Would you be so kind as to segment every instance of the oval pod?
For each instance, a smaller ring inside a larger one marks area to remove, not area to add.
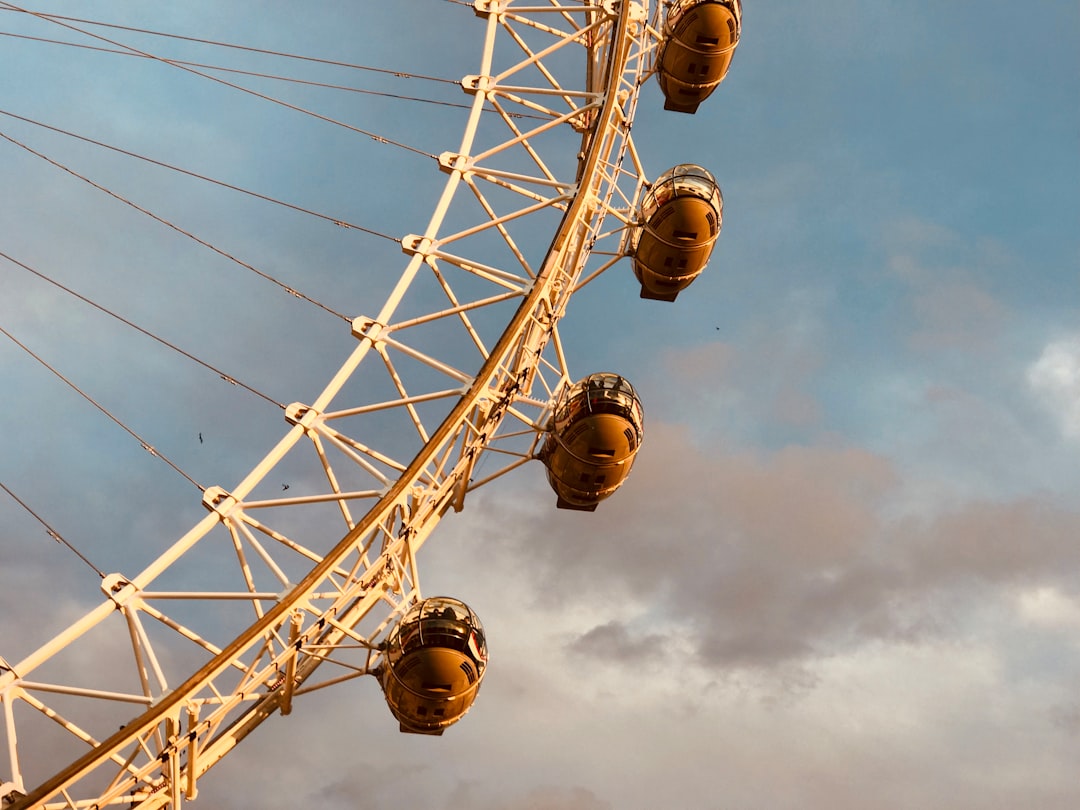
[[[707,98],[725,78],[741,35],[741,0],[675,0],[668,10],[663,27],[663,35],[657,54],[656,74],[665,98],[664,109],[693,114],[703,100]]]
[[[696,164],[680,164],[662,174],[643,197],[639,213],[641,224],[632,253],[634,273],[641,285],[641,298],[671,301],[699,275],[706,265],[722,227],[723,199],[720,189],[711,173]]]
[[[556,405],[540,455],[547,469],[549,483],[556,494],[558,508],[593,511],[600,501],[610,496],[624,481],[629,474],[634,458],[643,438],[643,409],[635,391],[627,380],[613,373],[596,373],[565,389]]]
[[[468,711],[476,698],[487,664],[487,647],[483,628],[476,614],[461,601],[448,597],[433,597],[418,602],[405,614],[391,633],[388,641],[385,661],[378,673],[388,706],[399,723],[401,732],[439,735]]]

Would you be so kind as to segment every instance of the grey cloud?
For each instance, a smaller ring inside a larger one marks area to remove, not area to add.
[[[1052,501],[1029,498],[1002,503],[970,502],[933,517],[918,519],[889,516],[886,508],[904,484],[886,459],[851,447],[793,447],[770,454],[742,454],[695,445],[684,433],[655,425],[629,482],[593,515],[566,515],[520,500],[489,505],[498,526],[516,526],[506,541],[543,607],[577,599],[585,591],[606,594],[615,606],[632,597],[654,617],[675,617],[690,630],[699,661],[713,669],[765,668],[803,661],[875,640],[906,641],[937,637],[951,631],[956,599],[967,604],[1016,584],[1067,579],[1080,561],[1080,549],[1071,541],[1080,527],[1080,515]],[[610,607],[607,621],[587,630],[571,644],[573,650],[630,661],[645,639],[632,636],[618,607]]]
[[[666,638],[659,634],[634,634],[624,623],[613,620],[586,631],[568,644],[570,652],[626,664],[634,664],[655,655],[657,650],[662,648]]]
[[[1054,725],[1064,733],[1074,738],[1080,737],[1080,703],[1073,703],[1054,706],[1050,711],[1051,719]]]
[[[586,788],[550,785],[535,787],[519,793],[507,795],[505,789],[492,790],[494,786],[475,783],[459,783],[458,787],[448,795],[444,807],[448,810],[612,810],[613,805]]]

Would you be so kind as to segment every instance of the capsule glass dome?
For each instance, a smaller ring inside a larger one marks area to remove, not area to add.
[[[430,641],[436,634],[445,642],[447,635],[464,639],[472,637],[478,646],[477,655],[481,660],[486,661],[486,645],[483,627],[478,616],[469,606],[459,600],[449,597],[439,596],[425,599],[412,606],[403,617],[390,636],[389,645],[391,649],[406,653],[425,644],[425,633]]]
[[[560,398],[554,416],[556,430],[581,416],[583,411],[587,413],[616,411],[627,418],[634,428],[638,443],[640,443],[644,419],[642,405],[634,388],[628,380],[617,374],[606,372],[597,372],[568,387]]]
[[[723,207],[723,197],[717,181],[710,171],[699,165],[690,163],[677,165],[663,173],[653,182],[652,186],[645,196],[642,205],[642,217],[648,221],[651,214],[666,203],[677,197],[692,196],[708,201],[717,212],[721,212]]]

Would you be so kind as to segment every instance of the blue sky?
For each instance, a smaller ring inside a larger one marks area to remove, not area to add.
[[[639,300],[628,266],[615,269],[575,297],[563,333],[575,371],[614,370],[630,376],[645,402],[647,439],[628,484],[593,515],[558,513],[538,463],[483,489],[440,526],[422,561],[425,591],[457,594],[477,610],[488,630],[493,663],[473,712],[438,741],[398,735],[373,681],[313,695],[290,716],[268,723],[206,778],[200,804],[228,809],[297,806],[632,810],[663,805],[697,808],[1074,808],[1080,800],[1074,769],[1080,750],[1080,509],[1080,8],[1074,1],[784,4],[746,1],[743,37],[727,80],[694,117],[663,113],[657,86],[644,88],[633,135],[651,176],[678,162],[700,162],[715,173],[725,194],[724,229],[708,270],[672,307]],[[3,37],[0,107],[390,234],[420,231],[443,180],[428,161],[156,64]],[[0,145],[0,249],[210,359],[282,403],[310,398],[351,348],[347,327],[3,141]],[[137,571],[203,514],[197,491],[4,339],[0,396],[10,425],[0,440],[0,478],[106,571]],[[0,267],[0,321],[202,480],[227,485],[240,478],[284,430],[278,409],[155,347],[6,263]],[[396,245],[132,162],[0,115],[0,130],[85,172],[249,262],[352,314],[371,314],[404,261]],[[177,5],[53,1],[39,10],[453,79],[476,70],[480,26],[468,7],[432,0],[381,3],[194,2]],[[0,499],[0,654],[15,660],[98,601],[98,579],[5,496]],[[436,153],[457,145],[452,112],[377,97],[258,85],[369,131]],[[244,66],[256,58],[113,31],[104,35],[167,55]],[[453,88],[305,67],[304,76],[457,100]],[[74,40],[74,33],[0,11],[0,31]]]

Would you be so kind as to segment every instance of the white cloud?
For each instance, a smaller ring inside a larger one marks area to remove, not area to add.
[[[1029,367],[1027,377],[1029,385],[1039,399],[1056,416],[1063,434],[1074,439],[1080,439],[1080,334],[1048,343],[1038,359]]]
[[[1030,624],[1050,629],[1080,630],[1080,603],[1053,587],[1043,586],[1021,592],[1017,598],[1017,610],[1021,618]]]

